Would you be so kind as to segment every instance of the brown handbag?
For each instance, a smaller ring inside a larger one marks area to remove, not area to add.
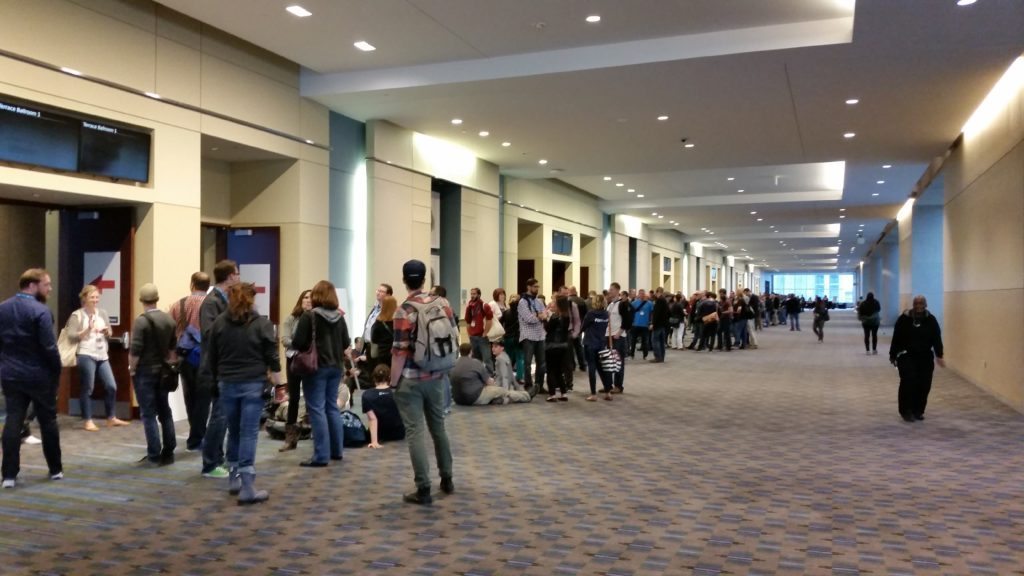
[[[717,323],[719,320],[719,316],[717,311],[706,315],[702,318],[702,322],[705,324]]]
[[[316,342],[316,316],[311,314],[312,335],[310,345],[307,350],[298,352],[292,359],[291,366],[291,371],[296,374],[302,376],[309,376],[315,374],[318,370],[318,354]]]

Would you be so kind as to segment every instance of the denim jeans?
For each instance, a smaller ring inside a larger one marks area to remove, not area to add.
[[[800,331],[799,317],[799,313],[794,314],[790,314],[788,315],[790,323],[790,329]]]
[[[483,362],[487,368],[488,372],[493,375],[494,373],[494,365],[491,353],[489,340],[484,335],[478,336],[470,336],[470,341],[472,349],[472,355]]]
[[[264,403],[262,398],[263,380],[242,382],[219,382],[220,400],[229,433],[227,445],[226,458],[229,467],[237,468],[238,473],[255,473],[254,467],[261,415]]]
[[[520,342],[523,352],[525,379],[525,385],[528,392],[534,385],[534,377],[531,371],[531,364],[536,358],[536,386],[538,391],[543,388],[546,371],[545,341],[523,340]]]
[[[18,381],[6,379],[2,382],[7,414],[2,436],[2,479],[16,479],[20,471],[20,454],[22,439],[22,430],[30,405],[34,405],[41,435],[43,453],[51,475],[62,471],[62,458],[56,412],[57,390],[57,383],[42,381]]]
[[[735,341],[738,346],[745,347],[749,344],[748,339],[748,322],[752,322],[752,320],[738,319],[733,322],[733,326],[735,334]]]
[[[662,361],[665,359],[666,340],[666,332],[665,328],[654,328],[651,332],[651,340],[653,352],[655,360]]]
[[[97,360],[87,355],[77,355],[77,363],[80,380],[80,393],[81,413],[82,419],[89,420],[93,418],[91,397],[94,387],[94,383],[97,375],[104,386],[104,402],[107,419],[115,417],[116,385],[112,371],[108,360]]]
[[[598,359],[598,352],[605,347],[590,347],[588,346],[584,348],[586,357],[586,366],[587,366],[591,395],[596,395],[596,377],[599,371],[602,384],[602,390],[606,393],[611,390],[612,382],[612,374],[598,370],[599,366]]]
[[[210,413],[211,401],[211,388],[200,386],[198,375],[198,368],[186,362],[180,362],[179,370],[187,417],[189,425],[189,433],[186,443],[188,450],[194,450],[201,447]]]
[[[314,451],[312,461],[325,464],[329,458],[340,459],[343,455],[343,427],[338,402],[339,387],[341,379],[341,369],[337,367],[322,367],[312,376],[303,378],[303,391],[311,427]]]
[[[402,377],[394,394],[395,401],[405,427],[407,444],[414,472],[415,485],[419,489],[430,489],[430,470],[428,453],[424,443],[424,427],[432,437],[437,467],[441,478],[451,478],[453,471],[452,457],[442,409],[443,393],[441,380],[410,380]]]
[[[136,397],[139,407],[147,444],[147,455],[151,461],[157,461],[162,454],[169,454],[173,452],[176,446],[176,439],[173,419],[168,401],[168,391],[160,389],[160,367],[142,366],[137,368],[133,381]]]
[[[202,472],[207,473],[225,464],[224,449],[224,444],[227,428],[222,409],[219,393],[213,396],[207,425],[202,442],[202,457],[203,463]],[[200,387],[204,386],[200,382]]]

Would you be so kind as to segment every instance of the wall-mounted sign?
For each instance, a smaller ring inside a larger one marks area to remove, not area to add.
[[[271,264],[239,264],[239,270],[242,281],[246,282],[250,282],[254,284],[256,293],[255,298],[255,308],[258,314],[269,317],[270,313],[271,291]]]
[[[91,284],[97,287],[100,293],[98,308],[105,310],[109,317],[112,327],[120,324],[121,311],[120,307],[122,283],[121,274],[121,252],[84,252],[84,276],[86,284]]]

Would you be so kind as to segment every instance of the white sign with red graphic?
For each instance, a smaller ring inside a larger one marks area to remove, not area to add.
[[[242,282],[250,282],[254,284],[256,293],[255,300],[255,307],[258,314],[269,317],[270,313],[271,291],[271,264],[239,264],[239,270]]]
[[[84,272],[85,284],[91,284],[97,287],[100,293],[100,300],[97,307],[108,312],[111,325],[116,326],[120,324],[120,310],[122,284],[121,275],[121,252],[84,252]]]

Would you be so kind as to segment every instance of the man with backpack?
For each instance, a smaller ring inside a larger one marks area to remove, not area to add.
[[[424,444],[424,426],[429,432],[433,441],[440,478],[440,488],[446,495],[454,492],[451,450],[444,423],[443,406],[444,401],[443,378],[454,366],[458,353],[458,328],[451,308],[446,298],[425,294],[422,290],[426,273],[426,265],[418,260],[409,260],[403,266],[403,281],[409,294],[394,315],[394,339],[391,373],[391,384],[395,389],[394,397],[406,431],[406,439],[414,472],[416,491],[403,496],[404,502],[426,506],[432,502],[428,452]]]
[[[210,389],[199,389],[198,384],[198,370],[201,342],[199,311],[209,289],[210,279],[208,274],[198,271],[191,276],[189,295],[182,298],[172,305],[169,312],[175,323],[175,336],[177,344],[177,353],[180,361],[179,366],[186,411],[189,424],[189,433],[186,443],[186,450],[194,451],[200,448],[206,430],[211,400]]]
[[[201,334],[201,356],[198,380],[198,385],[211,400],[209,420],[203,437],[202,454],[202,476],[206,478],[219,479],[228,478],[229,472],[225,466],[224,444],[226,432],[226,421],[221,409],[218,387],[208,364],[208,346],[210,332],[217,317],[227,309],[228,305],[227,291],[231,286],[240,282],[240,273],[236,262],[229,260],[222,260],[216,264],[213,271],[216,284],[203,301],[200,307],[199,318]]]

